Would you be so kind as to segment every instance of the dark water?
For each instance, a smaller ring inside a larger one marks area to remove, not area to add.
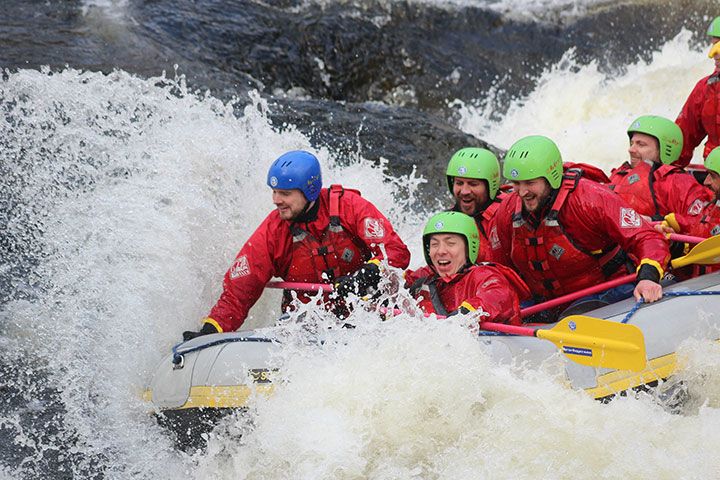
[[[269,115],[278,131],[298,130],[309,137],[316,147],[375,161],[386,158],[391,173],[404,176],[415,169],[427,179],[418,202],[430,205],[445,192],[444,170],[449,154],[462,146],[487,144],[457,128],[458,111],[451,100],[474,104],[490,100],[499,119],[508,106],[534,88],[539,74],[574,49],[579,66],[596,61],[603,72],[619,72],[685,29],[696,32],[699,43],[708,19],[716,14],[716,2],[654,2],[587,4],[575,15],[559,2],[522,17],[478,2],[472,8],[442,3],[375,2],[325,3],[222,1],[132,1],[116,3],[53,1],[3,2],[0,17],[0,61],[4,81],[25,68],[59,73],[68,68],[111,74],[116,69],[142,78],[183,75],[190,90],[209,90],[214,97],[246,103],[254,89],[268,102]],[[100,126],[97,130],[113,140],[93,151],[53,145],[53,133],[69,123],[73,113],[58,103],[46,119],[25,118],[21,100],[0,89],[0,112],[5,132],[16,132],[26,126],[37,139],[37,144],[25,145],[15,137],[0,136],[0,365],[0,480],[6,471],[24,478],[103,478],[118,452],[88,447],[80,434],[67,426],[67,415],[79,416],[77,404],[67,405],[63,393],[68,386],[52,377],[59,367],[51,356],[38,355],[47,348],[30,340],[35,334],[44,342],[54,342],[53,331],[24,331],[25,326],[1,309],[8,302],[33,302],[41,292],[55,288],[54,279],[40,276],[36,268],[56,253],[42,242],[52,215],[48,198],[78,196],[111,179],[133,178],[134,171],[112,158],[113,146],[121,150],[125,133]],[[106,310],[85,299],[80,306],[92,312],[72,327],[79,343],[97,341],[92,322],[101,322]],[[125,457],[110,478],[144,477]],[[77,170],[55,167],[52,158],[72,156]],[[110,407],[88,393],[88,404],[99,411]],[[129,124],[153,118],[153,112],[130,117]],[[40,188],[30,178],[55,178]],[[169,96],[181,88],[168,87]],[[50,304],[44,314],[53,315]]]

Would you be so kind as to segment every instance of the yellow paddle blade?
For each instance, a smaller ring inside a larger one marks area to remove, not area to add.
[[[579,364],[596,367],[601,367],[622,370],[640,371],[644,369],[647,361],[643,333],[637,326],[625,324],[579,315],[573,315],[563,319],[551,329],[540,329],[536,330],[536,336],[553,342],[567,357]]]
[[[703,265],[720,263],[720,236],[713,236],[701,242],[691,249],[689,253],[684,256],[672,260],[671,264],[673,268],[679,268],[689,264],[705,264]]]

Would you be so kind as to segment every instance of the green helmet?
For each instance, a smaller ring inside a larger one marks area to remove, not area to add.
[[[720,38],[720,16],[714,19],[710,24],[708,28],[707,33],[708,36]]]
[[[483,148],[467,147],[459,150],[452,156],[448,164],[446,173],[448,185],[451,194],[453,194],[453,180],[455,176],[459,177],[485,180],[488,185],[488,194],[491,200],[496,198],[500,183],[499,164],[497,157],[489,150]]]
[[[639,117],[633,121],[627,131],[629,137],[632,138],[632,133],[643,133],[655,137],[659,143],[659,154],[661,162],[665,164],[670,164],[677,160],[681,153],[683,145],[683,135],[679,126],[669,119],[658,116],[647,115]]]
[[[720,147],[715,147],[709,154],[706,158],[704,162],[706,169],[711,170],[720,175]]]
[[[428,221],[423,232],[423,246],[425,259],[428,265],[432,265],[429,253],[430,236],[439,233],[452,233],[461,235],[465,237],[467,249],[467,255],[470,263],[475,263],[478,256],[479,246],[479,237],[478,228],[474,219],[465,214],[460,212],[449,211],[439,213],[431,217]]]
[[[563,167],[561,154],[556,144],[550,139],[544,136],[536,135],[522,138],[513,144],[507,152],[505,156],[503,171],[503,176],[510,181],[530,180],[542,177],[546,178],[553,189],[559,188],[562,181]]]

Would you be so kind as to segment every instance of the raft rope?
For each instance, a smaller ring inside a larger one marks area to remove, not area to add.
[[[173,356],[172,363],[181,369],[184,362],[184,355],[205,349],[210,347],[227,343],[242,342],[272,342],[272,339],[260,337],[232,337],[226,338],[221,338],[214,341],[202,344],[194,347],[190,347],[186,349],[180,349],[186,342],[179,343],[172,348],[172,352]]]
[[[720,294],[720,291],[689,291],[687,292],[664,292],[662,297],[671,296],[683,296],[706,295],[716,295]],[[627,314],[621,323],[627,323],[632,316],[641,308],[644,303],[644,299],[641,298]]]

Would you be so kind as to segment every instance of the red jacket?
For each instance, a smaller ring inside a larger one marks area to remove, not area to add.
[[[478,227],[480,242],[476,263],[487,262],[498,262],[503,258],[500,249],[500,243],[498,238],[495,218],[500,204],[509,195],[505,192],[499,191],[494,200],[490,202],[484,209],[476,214],[474,218]],[[457,204],[451,210],[460,212],[461,210]]]
[[[707,237],[716,235],[720,235],[720,199],[716,197],[714,201],[706,205],[700,213],[696,215],[691,215],[675,214],[674,218],[677,224],[680,229],[679,233],[694,236],[703,237]]]
[[[704,150],[703,157],[707,157],[711,150],[720,145],[720,86],[720,71],[716,71],[711,75],[700,80],[690,94],[676,120],[676,124],[682,129],[684,139],[683,148],[680,158],[675,164],[684,167],[690,163],[694,149],[707,137]]]
[[[705,237],[720,235],[720,198],[716,197],[713,202],[707,204],[703,210],[697,215],[688,215],[674,214],[667,217],[668,222],[673,228],[681,233],[692,236]],[[676,272],[676,276],[683,278],[690,276],[695,276],[720,270],[720,265],[695,265],[684,267],[685,272]]]
[[[235,330],[242,325],[250,309],[261,295],[267,282],[273,277],[279,277],[287,281],[298,281],[314,283],[324,283],[329,280],[323,277],[323,271],[312,271],[312,265],[319,262],[310,262],[310,272],[315,274],[309,276],[307,262],[297,266],[293,262],[293,250],[298,248],[298,236],[293,234],[291,228],[298,227],[333,251],[332,237],[328,235],[330,223],[330,189],[322,189],[318,199],[317,214],[315,218],[300,224],[280,219],[277,210],[272,211],[251,236],[237,255],[234,263],[225,275],[222,294],[205,321],[211,323],[222,331]],[[386,253],[388,264],[398,268],[405,268],[409,265],[410,254],[406,246],[399,237],[386,217],[356,191],[346,189],[339,199],[339,211],[340,225],[365,255],[364,261],[374,258],[383,259],[383,248]],[[361,262],[357,262],[356,254],[342,248],[333,259],[337,265],[335,277],[353,272]]]
[[[427,313],[447,314],[463,306],[471,311],[482,310],[490,315],[480,317],[480,321],[500,322],[521,325],[521,319],[519,301],[530,296],[528,288],[515,272],[507,267],[488,263],[484,263],[472,266],[448,279],[438,276],[432,267],[426,266],[415,271],[407,270],[405,277],[406,283],[419,301],[420,307]],[[436,308],[431,299],[433,288],[437,293],[443,308]]]
[[[712,192],[697,182],[693,176],[676,166],[656,163],[651,165],[641,160],[634,169],[627,161],[620,167],[612,170],[610,181],[610,188],[616,192],[625,202],[639,213],[653,218],[653,220],[660,220],[669,213],[696,214],[712,200]]]
[[[648,264],[656,268],[661,278],[669,258],[668,244],[662,235],[646,222],[618,196],[602,185],[574,175],[566,175],[551,204],[544,207],[539,218],[522,211],[522,201],[516,192],[500,208],[497,225],[503,252],[527,283],[534,295],[549,299],[603,282],[626,273],[624,251],[637,266]]]

